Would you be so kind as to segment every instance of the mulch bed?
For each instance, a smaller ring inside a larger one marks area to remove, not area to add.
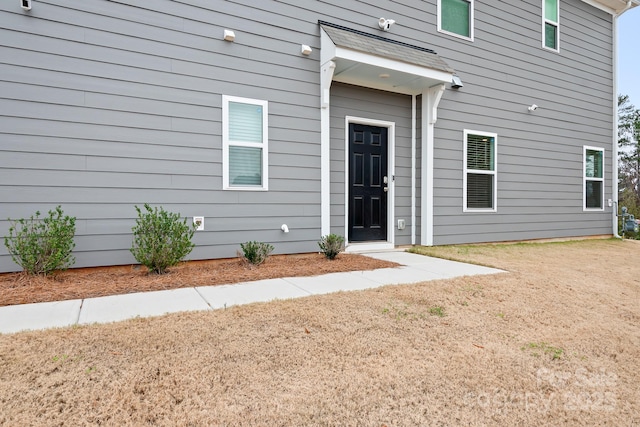
[[[335,260],[329,261],[322,254],[311,253],[309,254],[281,255],[270,256],[263,264],[256,266],[248,265],[239,258],[184,262],[170,269],[167,274],[160,275],[149,273],[145,267],[133,265],[71,269],[66,271],[58,272],[48,277],[32,276],[22,273],[14,273],[0,274],[0,306],[86,298],[139,292],[172,289],[197,286],[208,286],[282,277],[310,276],[337,272],[367,270],[397,266],[397,264],[354,254],[340,254]]]

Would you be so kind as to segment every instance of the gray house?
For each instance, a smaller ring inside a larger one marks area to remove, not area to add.
[[[77,217],[76,266],[131,263],[131,229],[137,216],[133,205],[152,204],[188,217],[204,217],[203,230],[196,232],[193,259],[232,257],[242,242],[255,240],[273,243],[278,253],[316,252],[319,236],[334,233],[346,236],[349,250],[416,244],[431,245],[614,234],[616,189],[616,19],[640,1],[606,0],[405,0],[364,2],[353,0],[145,0],[2,0],[0,7],[0,235],[7,235],[9,218],[20,218],[61,205],[66,213]],[[17,270],[3,246],[0,250],[0,272]]]

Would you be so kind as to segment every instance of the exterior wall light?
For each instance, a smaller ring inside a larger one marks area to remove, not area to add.
[[[233,42],[235,39],[235,35],[234,31],[225,29],[224,32],[224,40],[226,41]]]
[[[392,19],[385,19],[384,17],[380,17],[382,18],[379,18],[378,24],[381,30],[387,32],[391,29],[390,28],[396,21]]]
[[[451,87],[457,89],[458,89],[464,86],[459,76],[458,76],[454,74],[452,77]]]

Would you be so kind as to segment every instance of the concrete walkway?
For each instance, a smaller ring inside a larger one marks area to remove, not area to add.
[[[472,275],[494,274],[504,271],[490,268],[423,256],[400,251],[377,252],[362,255],[398,263],[401,267],[362,271],[326,274],[321,276],[272,279],[225,285],[186,288],[63,301],[0,307],[0,333],[11,333],[27,330],[36,330],[80,324],[105,323],[140,317],[156,316],[178,312],[219,309],[235,305],[295,298],[344,291],[362,290],[393,284],[405,284]]]

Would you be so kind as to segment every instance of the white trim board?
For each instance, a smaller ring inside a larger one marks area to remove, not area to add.
[[[395,174],[395,122],[385,121],[352,116],[345,116],[345,166],[345,176],[344,174],[345,184],[344,204],[345,212],[345,223],[344,227],[345,247],[355,244],[348,241],[349,213],[349,161],[348,157],[349,151],[349,125],[353,123],[386,128],[388,129],[387,142],[387,176],[389,177],[387,199],[387,238],[386,242],[371,242],[371,244],[377,244],[382,243],[389,244],[393,247],[395,240],[395,232],[394,225],[395,219],[394,215],[395,211],[395,183],[393,178]],[[355,245],[362,245],[360,242]]]

